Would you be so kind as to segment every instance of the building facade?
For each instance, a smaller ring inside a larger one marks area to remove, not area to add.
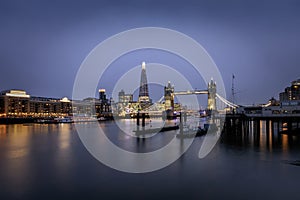
[[[2,91],[0,94],[0,105],[1,115],[5,117],[12,116],[10,117],[20,116],[24,116],[24,117],[28,115],[30,111],[30,95],[29,95],[23,90],[5,90],[7,91]]]
[[[288,101],[296,100],[300,100],[300,79],[296,80],[291,82],[291,86],[285,88],[285,91],[279,94],[279,98],[281,102]]]
[[[119,103],[126,103],[133,102],[133,94],[125,94],[125,93],[123,89],[119,92],[118,96],[119,100]]]
[[[106,97],[105,91],[99,93],[99,99],[93,98],[89,98],[82,100],[74,101],[70,100],[66,97],[61,99],[57,98],[51,98],[30,96],[26,91],[22,90],[8,90],[0,92],[0,117],[6,117],[10,118],[19,117],[46,118],[59,117],[72,116],[73,113],[86,115],[93,113],[93,116],[100,117],[107,117],[112,115],[111,102]]]

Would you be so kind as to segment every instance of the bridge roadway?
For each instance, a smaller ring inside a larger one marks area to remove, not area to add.
[[[201,94],[208,94],[208,90],[189,90],[185,91],[176,91],[172,94],[175,95],[189,95],[196,94],[194,95]]]

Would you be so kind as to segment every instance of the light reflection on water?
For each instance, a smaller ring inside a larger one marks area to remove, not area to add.
[[[246,197],[257,197],[256,192],[263,192],[262,188],[272,189],[272,194],[261,193],[261,197],[293,197],[297,192],[297,188],[300,178],[299,167],[283,163],[284,160],[300,160],[300,144],[299,136],[293,136],[278,133],[276,122],[267,132],[265,121],[260,121],[260,132],[257,133],[252,122],[246,127],[247,131],[223,135],[220,141],[211,153],[205,159],[199,159],[197,156],[204,137],[196,138],[190,148],[178,161],[163,170],[141,176],[120,173],[101,164],[92,157],[84,148],[72,124],[34,124],[0,125],[0,199],[12,198],[33,199],[42,199],[47,194],[50,199],[78,197],[84,198],[88,195],[94,194],[97,199],[109,194],[119,198],[118,193],[112,193],[113,188],[117,188],[120,195],[128,196],[140,189],[144,195],[151,195],[154,190],[157,196],[163,187],[165,195],[176,194],[191,197],[200,197],[195,193],[191,193],[191,189],[195,191],[201,191],[202,195],[214,198],[228,198],[232,196],[239,198],[243,197],[244,193],[250,192]],[[153,137],[142,140],[138,140],[124,133],[111,121],[98,123],[102,128],[106,130],[108,139],[125,149],[137,152],[151,151],[160,148],[166,144],[174,137],[176,132],[162,133],[157,134]],[[150,193],[142,188],[152,188]],[[289,188],[284,188],[284,183],[288,184]],[[86,126],[93,126],[87,122]]]

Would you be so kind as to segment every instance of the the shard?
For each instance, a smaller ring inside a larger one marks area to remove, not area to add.
[[[141,79],[140,79],[139,96],[139,100],[137,100],[141,103],[149,103],[150,101],[148,87],[148,85],[146,71],[146,65],[144,61],[142,64]]]

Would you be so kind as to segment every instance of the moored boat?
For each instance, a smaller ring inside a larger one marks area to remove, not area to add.
[[[72,118],[70,117],[62,117],[60,118],[54,118],[53,123],[73,123],[74,122]]]

